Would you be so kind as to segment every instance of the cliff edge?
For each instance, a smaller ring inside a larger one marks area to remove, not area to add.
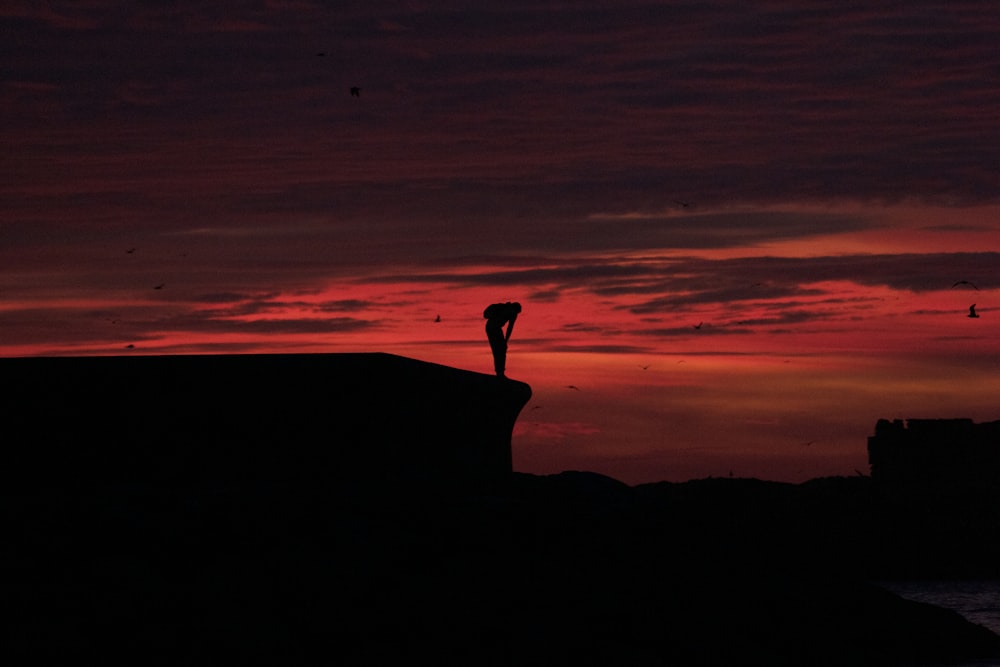
[[[0,359],[0,375],[13,390],[0,411],[9,440],[3,454],[6,484],[36,486],[161,486],[193,488],[281,484],[381,488],[387,485],[432,488],[459,483],[475,487],[504,482],[511,472],[511,435],[515,420],[532,394],[528,384],[384,353],[290,354],[14,358]]]

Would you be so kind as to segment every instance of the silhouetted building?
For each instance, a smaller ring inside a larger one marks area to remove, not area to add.
[[[948,487],[960,487],[986,489],[1000,488],[1000,421],[974,423],[972,419],[957,418],[953,419],[939,419],[877,420],[875,435],[868,438],[869,463],[873,480],[883,484],[908,486],[916,484],[931,485],[937,488]]]

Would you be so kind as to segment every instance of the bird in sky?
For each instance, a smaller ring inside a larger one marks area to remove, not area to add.
[[[698,324],[693,326],[694,329],[700,329],[702,326],[703,322],[699,322]]]
[[[355,97],[360,97],[360,93],[361,91],[360,87],[355,86],[350,88],[350,94]]]
[[[959,280],[952,285],[953,288],[959,285],[969,285],[974,289],[978,291],[980,289],[976,285],[969,281],[965,280]]]
[[[434,321],[437,323],[437,322],[441,322],[441,316],[439,315],[437,315]]]
[[[980,316],[976,313],[975,308],[975,304],[972,304],[969,308],[969,313],[966,317],[973,318],[977,318]]]
[[[160,290],[164,288],[165,287],[165,283],[161,283],[157,285],[152,289],[159,290]]]
[[[131,248],[125,251],[127,252],[125,253],[130,254],[134,253],[135,249],[136,248]]]
[[[577,386],[573,385],[567,385],[567,388],[575,390],[580,391],[580,390]]]

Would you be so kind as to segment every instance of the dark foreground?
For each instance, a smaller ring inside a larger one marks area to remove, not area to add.
[[[940,664],[1000,655],[999,637],[947,610],[909,602],[865,583],[870,579],[920,576],[996,576],[996,547],[980,525],[965,526],[880,499],[869,478],[817,480],[802,486],[726,479],[630,487],[588,472],[544,477],[514,474],[508,488],[481,494],[319,491],[287,485],[192,490],[123,485],[87,495],[56,490],[21,490],[4,498],[6,571],[12,578],[3,597],[14,618],[7,625],[9,664],[71,664],[91,660],[148,665],[278,664],[633,665],[873,665]]]
[[[936,487],[936,477],[888,488],[861,477],[792,485],[728,479],[632,487],[588,472],[539,477],[512,473],[511,429],[532,391],[523,383],[386,354],[0,359],[0,373],[11,390],[0,407],[6,443],[0,451],[7,664],[266,665],[867,665],[936,664],[998,654],[998,637],[944,609],[910,603],[863,582],[897,578],[1000,577],[1000,500],[993,485]]]

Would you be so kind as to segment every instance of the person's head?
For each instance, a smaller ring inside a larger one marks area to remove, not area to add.
[[[511,306],[514,313],[518,314],[521,312],[522,308],[520,303],[518,302],[508,302]]]

